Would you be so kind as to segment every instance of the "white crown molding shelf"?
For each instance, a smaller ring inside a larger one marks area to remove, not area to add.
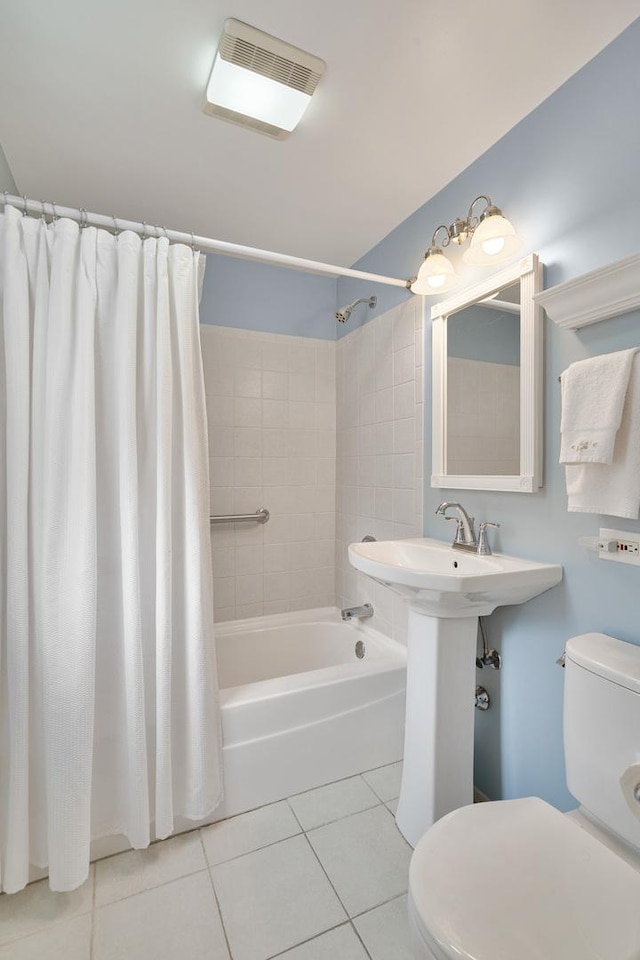
[[[595,270],[534,295],[534,300],[543,307],[550,319],[561,328],[574,330],[603,320],[630,312],[640,307],[640,253]]]

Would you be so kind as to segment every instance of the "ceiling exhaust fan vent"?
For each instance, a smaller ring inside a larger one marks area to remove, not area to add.
[[[243,22],[231,18],[226,21],[210,77],[203,107],[205,112],[249,127],[279,139],[286,137],[300,120],[325,69],[323,60]]]
[[[313,70],[310,66],[239,37],[230,35],[225,32],[220,47],[220,54],[223,59],[310,95],[314,92],[322,74]]]

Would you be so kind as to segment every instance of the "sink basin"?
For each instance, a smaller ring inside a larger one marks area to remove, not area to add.
[[[413,608],[435,617],[459,617],[488,615],[499,605],[519,604],[536,596],[560,582],[563,567],[497,554],[482,556],[455,549],[448,543],[428,538],[417,538],[404,540],[357,543],[349,545],[349,560],[352,566],[409,599]]]

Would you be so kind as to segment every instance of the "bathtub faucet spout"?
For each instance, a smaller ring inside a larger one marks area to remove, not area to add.
[[[347,608],[341,610],[341,616],[343,621],[349,621],[352,619],[363,619],[371,617],[375,614],[372,606],[369,602],[363,605]]]

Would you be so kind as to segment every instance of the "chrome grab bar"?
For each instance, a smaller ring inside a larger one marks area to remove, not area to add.
[[[256,521],[263,524],[269,520],[270,514],[268,509],[265,508],[261,508],[254,513],[238,515],[227,515],[209,516],[210,524],[243,521]]]

